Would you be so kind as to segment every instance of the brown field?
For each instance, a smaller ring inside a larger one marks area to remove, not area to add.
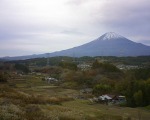
[[[4,84],[0,84],[0,120],[150,120],[150,111],[147,110],[143,108],[133,108],[123,107],[111,106],[94,103],[92,103],[88,100],[75,99],[78,94],[79,96],[79,90],[67,89],[61,87],[48,84],[44,81],[42,81],[40,77],[36,76],[24,76],[24,80],[19,81],[15,81],[14,86],[9,85],[9,83]]]

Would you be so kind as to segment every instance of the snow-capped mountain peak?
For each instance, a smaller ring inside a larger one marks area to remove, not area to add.
[[[119,35],[114,32],[110,32],[106,33],[100,37],[102,40],[108,40],[112,39],[125,38],[123,36]]]

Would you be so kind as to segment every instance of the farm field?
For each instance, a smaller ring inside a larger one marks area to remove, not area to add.
[[[44,81],[41,80],[41,77],[29,75],[27,76],[23,76],[24,80],[19,81],[19,79],[14,82],[15,86],[11,86],[7,84],[1,84],[0,87],[0,120],[55,120],[149,120],[150,118],[150,111],[147,110],[142,108],[136,108],[120,107],[100,104],[96,103],[92,103],[87,99],[79,99],[75,98],[80,94],[79,90],[69,89],[63,88],[61,87],[48,84]]]

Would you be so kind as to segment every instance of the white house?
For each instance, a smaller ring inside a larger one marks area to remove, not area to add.
[[[102,101],[110,101],[108,102],[112,101],[115,96],[111,95],[106,95],[108,94],[100,96],[97,98]]]
[[[57,82],[59,81],[55,78],[49,77],[47,77],[44,79],[48,82],[46,83],[52,83]]]
[[[119,96],[106,94],[98,97],[98,101],[102,103],[108,103],[106,104],[111,103],[118,104],[126,102],[126,100],[125,96]]]

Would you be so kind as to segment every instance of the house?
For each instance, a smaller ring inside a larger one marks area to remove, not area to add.
[[[98,97],[98,102],[102,103],[106,103],[106,104],[110,103],[114,104],[118,104],[126,102],[126,100],[125,96],[119,96],[107,94],[103,95]]]
[[[117,65],[116,66],[116,67],[122,70],[124,70],[137,69],[141,67],[133,65],[128,65],[121,64]]]
[[[98,100],[101,102],[106,102],[104,103],[113,102],[111,101],[117,97],[115,95],[111,95],[108,94],[100,96],[99,95]]]
[[[49,77],[45,77],[45,81],[47,81],[47,83],[54,83],[59,81],[55,78]]]
[[[80,64],[76,66],[83,71],[90,70],[92,66],[88,64],[82,63],[84,64]]]
[[[126,102],[126,97],[124,96],[117,96],[117,99],[114,101],[119,104],[119,103],[123,103]]]

